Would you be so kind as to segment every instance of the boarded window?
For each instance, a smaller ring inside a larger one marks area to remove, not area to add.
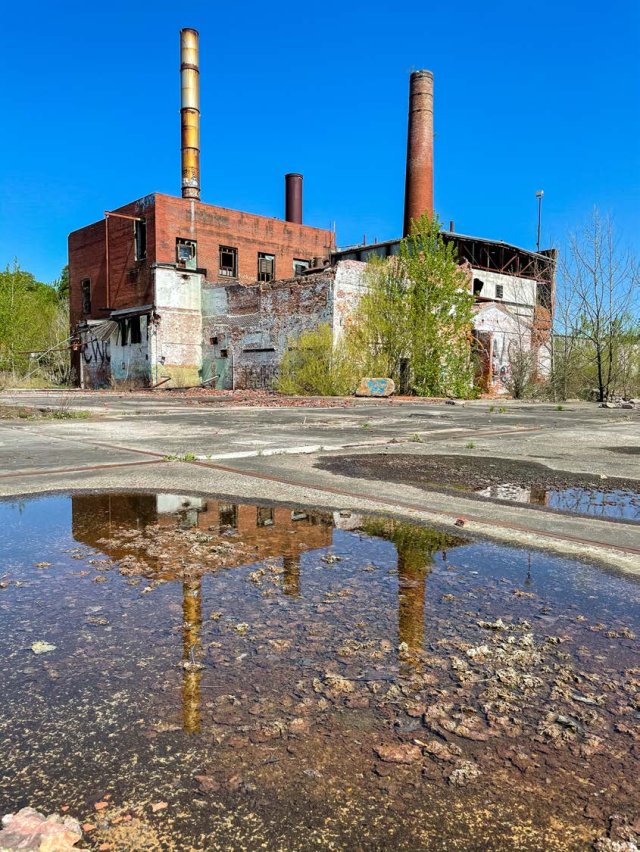
[[[91,286],[90,279],[85,279],[81,281],[82,304],[82,311],[85,316],[91,313]]]
[[[197,246],[196,241],[182,238],[176,238],[176,263],[178,267],[194,270],[197,268]]]
[[[258,281],[267,283],[273,281],[275,278],[275,255],[258,252]]]
[[[237,248],[225,246],[219,246],[219,275],[224,277],[237,278]]]
[[[495,288],[495,293],[496,299],[503,299],[504,290],[503,285],[497,284]]]
[[[310,266],[310,261],[301,259],[293,259],[293,271],[295,276],[303,274]]]
[[[147,251],[147,235],[146,220],[142,219],[137,219],[134,224],[135,261],[145,260]]]

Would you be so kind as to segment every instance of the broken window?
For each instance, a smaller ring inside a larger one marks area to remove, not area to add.
[[[484,284],[484,282],[478,278],[473,278],[473,295],[475,296],[481,294]]]
[[[298,276],[304,273],[310,266],[310,261],[301,259],[293,259],[293,271],[295,276]]]
[[[235,504],[219,504],[219,523],[220,527],[237,528],[237,522],[238,506]]]
[[[135,256],[136,261],[144,260],[146,258],[147,248],[147,239],[146,220],[142,219],[136,219],[134,223],[134,234]]]
[[[141,325],[140,316],[131,317],[129,326],[130,342],[132,344],[141,344]]]
[[[261,252],[258,252],[258,281],[267,283],[273,281],[275,277],[275,257],[274,255]]]
[[[237,248],[224,246],[219,246],[219,275],[224,277],[237,278]]]
[[[82,311],[85,316],[91,313],[91,288],[90,279],[85,279],[81,281],[82,303]]]
[[[263,527],[272,526],[274,523],[274,510],[271,508],[261,507],[257,507],[257,527]]]
[[[129,327],[126,319],[119,321],[121,344],[122,346],[126,346],[128,343],[128,331]]]
[[[197,267],[197,246],[196,241],[186,239],[176,238],[176,264],[180,267],[195,270]]]
[[[495,295],[496,299],[502,299],[503,297],[504,290],[503,285],[499,284],[497,284],[495,288]]]

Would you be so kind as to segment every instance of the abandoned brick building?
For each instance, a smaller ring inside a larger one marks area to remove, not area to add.
[[[70,316],[72,334],[76,335],[72,356],[76,381],[85,388],[118,384],[175,387],[206,385],[219,388],[270,387],[288,343],[303,331],[328,322],[337,340],[364,286],[365,262],[373,255],[394,255],[400,240],[336,249],[334,232],[302,224],[302,175],[292,173],[285,176],[285,220],[260,216],[203,203],[200,199],[198,33],[186,28],[180,33],[181,59],[182,198],[155,193],[106,213],[103,219],[69,234]],[[476,300],[474,330],[480,356],[482,380],[488,390],[503,388],[508,380],[512,347],[533,349],[540,373],[548,371],[555,264],[554,252],[533,252],[504,243],[455,234],[453,228],[442,237],[455,243],[460,261],[466,264]],[[405,198],[404,234],[409,233],[412,220],[426,212],[433,215],[433,77],[428,71],[411,74]]]

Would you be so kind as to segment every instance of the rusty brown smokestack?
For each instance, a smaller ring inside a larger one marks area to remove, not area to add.
[[[407,236],[411,230],[411,222],[426,213],[433,218],[433,73],[427,70],[420,70],[412,73],[410,79],[410,87],[405,191],[404,224],[403,235]]]
[[[185,28],[180,31],[181,79],[181,156],[182,178],[182,198],[200,199],[200,109],[199,86],[199,34],[195,29]]]
[[[285,175],[285,217],[286,221],[302,225],[303,220],[302,217],[302,192],[303,176],[298,173],[289,173]]]

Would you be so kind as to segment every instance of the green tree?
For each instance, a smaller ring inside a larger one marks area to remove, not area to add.
[[[413,232],[400,242],[398,256],[371,261],[367,274],[367,288],[359,302],[350,334],[352,350],[369,353],[369,371],[393,378],[400,387],[408,385],[418,395],[447,396],[468,396],[473,386],[473,367],[471,355],[471,325],[473,298],[466,272],[458,263],[454,246],[442,239],[439,221],[426,215],[413,222]]]
[[[60,306],[56,290],[52,287],[36,280],[35,276],[20,267],[16,259],[12,266],[7,265],[4,271],[0,272],[0,372],[8,373],[13,381],[37,367],[37,361],[31,357],[33,353],[42,352],[51,345],[51,329],[55,325]]]

